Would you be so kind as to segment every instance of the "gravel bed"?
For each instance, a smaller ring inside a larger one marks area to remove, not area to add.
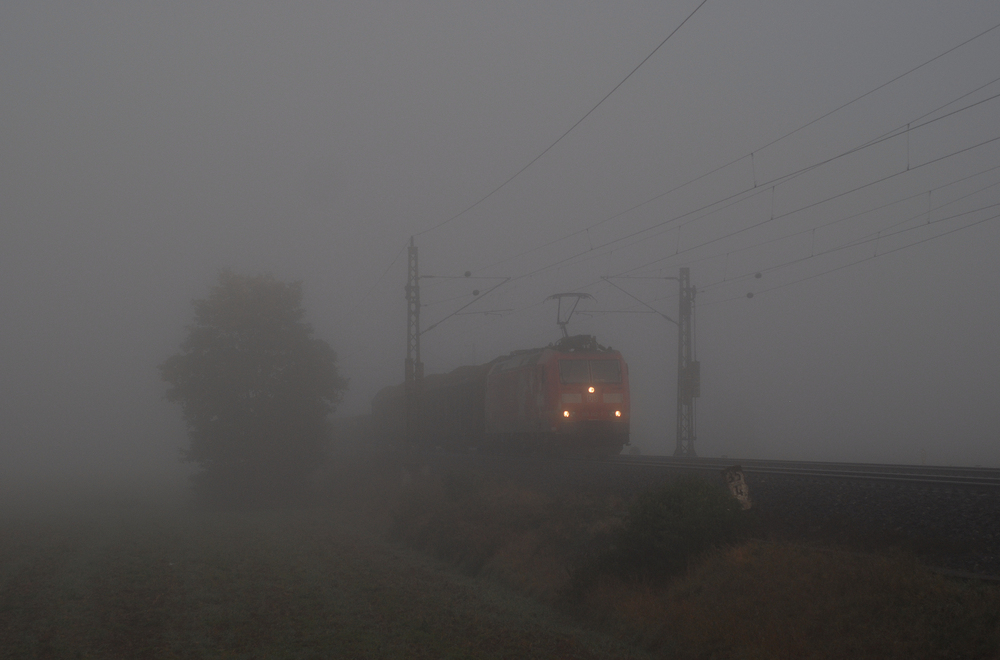
[[[1000,491],[968,488],[926,487],[909,484],[895,484],[832,478],[816,479],[750,474],[747,479],[751,494],[770,528],[825,540],[843,539],[848,543],[872,546],[901,545],[915,551],[931,565],[947,569],[1000,576]]]

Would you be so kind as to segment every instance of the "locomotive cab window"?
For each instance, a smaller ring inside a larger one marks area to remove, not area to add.
[[[592,382],[597,383],[621,383],[621,372],[620,363],[616,360],[590,360],[590,368],[592,376]]]
[[[585,383],[590,382],[590,375],[587,360],[558,360],[560,381],[562,384]]]

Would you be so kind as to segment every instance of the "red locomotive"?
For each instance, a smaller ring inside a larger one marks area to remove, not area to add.
[[[580,335],[564,338],[545,348],[518,351],[483,365],[459,368],[449,373],[424,377],[417,394],[418,413],[408,436],[418,442],[455,449],[475,447],[502,452],[541,452],[607,455],[618,454],[629,441],[630,403],[627,365],[619,352],[602,346],[592,336]],[[402,385],[384,389],[373,401],[373,417],[382,434],[397,439],[405,438],[404,390]]]
[[[581,335],[562,339],[554,345],[543,349],[519,352],[495,362],[487,375],[485,397],[485,424],[486,440],[490,445],[515,450],[539,449],[549,451],[579,453],[617,454],[629,440],[629,395],[627,367],[619,352],[600,346],[593,337]]]

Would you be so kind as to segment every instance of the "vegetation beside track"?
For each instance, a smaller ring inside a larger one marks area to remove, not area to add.
[[[715,541],[685,550],[682,563],[636,570],[621,562],[641,552],[642,542],[623,553],[639,505],[599,491],[544,491],[524,487],[493,474],[454,472],[441,476],[376,456],[346,456],[319,481],[317,500],[308,508],[234,511],[194,509],[173,497],[136,497],[135,490],[67,501],[52,497],[40,508],[28,497],[18,509],[0,513],[0,657],[101,658],[259,657],[610,658],[842,658],[1000,658],[1000,589],[990,584],[952,580],[930,572],[904,551],[853,552],[840,548],[773,539],[759,530],[730,536],[726,525],[708,535]],[[674,518],[667,488],[643,530],[676,530],[687,524]],[[729,514],[710,505],[707,514],[722,522]]]
[[[43,510],[0,511],[0,658],[632,658],[644,657],[611,636],[592,633],[535,601],[373,536],[357,514],[325,501],[305,509],[203,510],[179,504],[105,493],[89,502],[78,496],[70,503],[50,499]]]
[[[644,495],[632,504],[602,493],[540,492],[477,472],[455,473],[415,481],[401,498],[392,527],[395,538],[455,564],[472,574],[498,580],[574,616],[579,621],[661,657],[694,658],[844,658],[1000,658],[1000,588],[986,583],[957,581],[932,573],[905,550],[889,547],[865,554],[833,545],[808,545],[771,537],[751,520],[728,524],[733,510],[718,506],[717,490],[692,483]],[[682,500],[685,507],[698,507],[709,523],[700,527],[678,517],[670,502]],[[708,535],[667,557],[669,538],[678,532]]]

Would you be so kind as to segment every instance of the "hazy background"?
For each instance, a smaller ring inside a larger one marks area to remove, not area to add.
[[[1000,140],[1000,74],[1000,28],[890,83],[885,84],[1000,23],[997,2],[708,2],[599,107],[534,164],[486,200],[457,217],[524,167],[582,118],[699,5],[694,2],[157,3],[2,3],[0,16],[0,479],[38,475],[103,476],[174,469],[185,437],[178,409],[165,402],[155,366],[176,350],[192,317],[190,300],[206,295],[222,267],[305,282],[309,320],[338,353],[351,386],[340,414],[364,413],[378,388],[401,381],[405,348],[405,244],[415,233],[423,274],[515,278],[424,336],[425,369],[436,373],[558,338],[552,292],[583,291],[593,295],[569,327],[622,350],[632,372],[634,443],[646,453],[673,452],[676,327],[654,315],[604,312],[645,308],[599,279],[604,275],[671,276],[687,265],[699,290],[695,349],[704,369],[696,448],[700,455],[1000,465],[998,387]],[[424,328],[450,314],[498,280],[423,279]],[[615,282],[675,318],[676,282],[632,279]],[[849,151],[899,128],[902,134],[788,179],[781,178]]]

